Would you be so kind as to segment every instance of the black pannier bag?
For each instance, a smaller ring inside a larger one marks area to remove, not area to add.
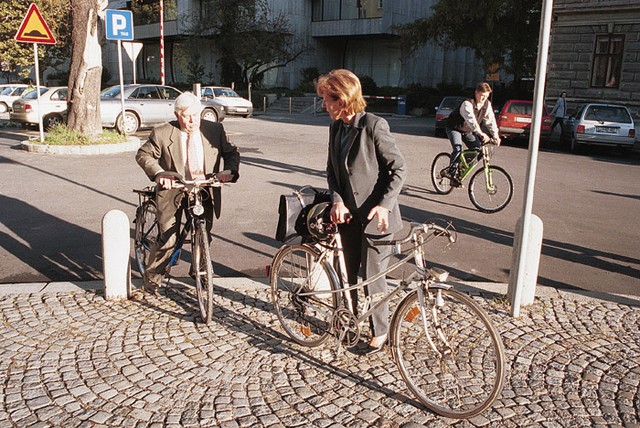
[[[323,202],[330,202],[330,196],[327,190],[314,188],[310,186],[305,186],[287,195],[281,195],[278,208],[279,218],[275,236],[276,241],[285,243],[297,237],[301,237],[307,240],[310,236],[306,224],[306,217],[309,210],[316,204]]]

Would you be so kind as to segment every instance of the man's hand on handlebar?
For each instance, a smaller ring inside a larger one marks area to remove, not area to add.
[[[233,173],[229,170],[224,170],[217,173],[215,174],[219,182],[225,183],[234,181],[235,178]]]
[[[175,185],[176,181],[179,181],[182,177],[175,172],[169,171],[162,171],[155,176],[154,181],[164,189],[172,189]]]

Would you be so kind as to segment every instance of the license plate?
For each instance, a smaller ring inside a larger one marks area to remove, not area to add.
[[[515,121],[517,122],[524,123],[531,123],[532,119],[528,117],[516,117]]]
[[[618,128],[612,127],[596,127],[596,131],[598,132],[610,134],[618,134]]]
[[[247,110],[247,108],[237,108],[237,111],[240,112],[246,112]]]

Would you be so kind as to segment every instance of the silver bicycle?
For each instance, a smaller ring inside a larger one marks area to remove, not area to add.
[[[353,347],[358,343],[362,326],[374,310],[402,292],[408,291],[393,313],[390,326],[388,343],[403,380],[420,403],[440,415],[452,418],[470,418],[489,408],[499,395],[503,386],[505,371],[505,356],[503,343],[494,325],[485,312],[473,299],[445,283],[449,273],[434,267],[426,267],[423,245],[435,237],[443,237],[454,243],[456,235],[451,225],[444,227],[432,223],[424,224],[412,223],[409,235],[403,239],[379,243],[383,245],[393,245],[401,258],[379,275],[351,286],[347,283],[340,234],[328,224],[320,225],[309,216],[308,227],[331,229],[324,239],[301,244],[282,247],[275,256],[270,271],[271,296],[277,315],[286,334],[295,342],[304,346],[318,346],[332,336],[338,339],[339,346]],[[373,301],[368,298],[355,312],[350,297],[350,291],[361,288],[412,260],[415,262],[415,271],[388,294]]]

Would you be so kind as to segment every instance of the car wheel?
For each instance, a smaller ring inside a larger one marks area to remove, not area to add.
[[[125,111],[124,122],[123,124],[122,115],[121,113],[116,120],[116,128],[119,133],[129,135],[134,134],[138,129],[139,125],[139,121],[136,115],[133,112]]]
[[[0,113],[4,113],[8,111],[8,107],[7,104],[3,103],[0,103]]]
[[[48,131],[52,129],[55,126],[63,123],[63,120],[61,116],[57,114],[51,114],[46,116],[45,116],[43,120],[43,128]]]
[[[213,109],[207,109],[209,108],[202,110],[201,119],[206,120],[214,122],[218,122],[218,116],[217,112]]]

